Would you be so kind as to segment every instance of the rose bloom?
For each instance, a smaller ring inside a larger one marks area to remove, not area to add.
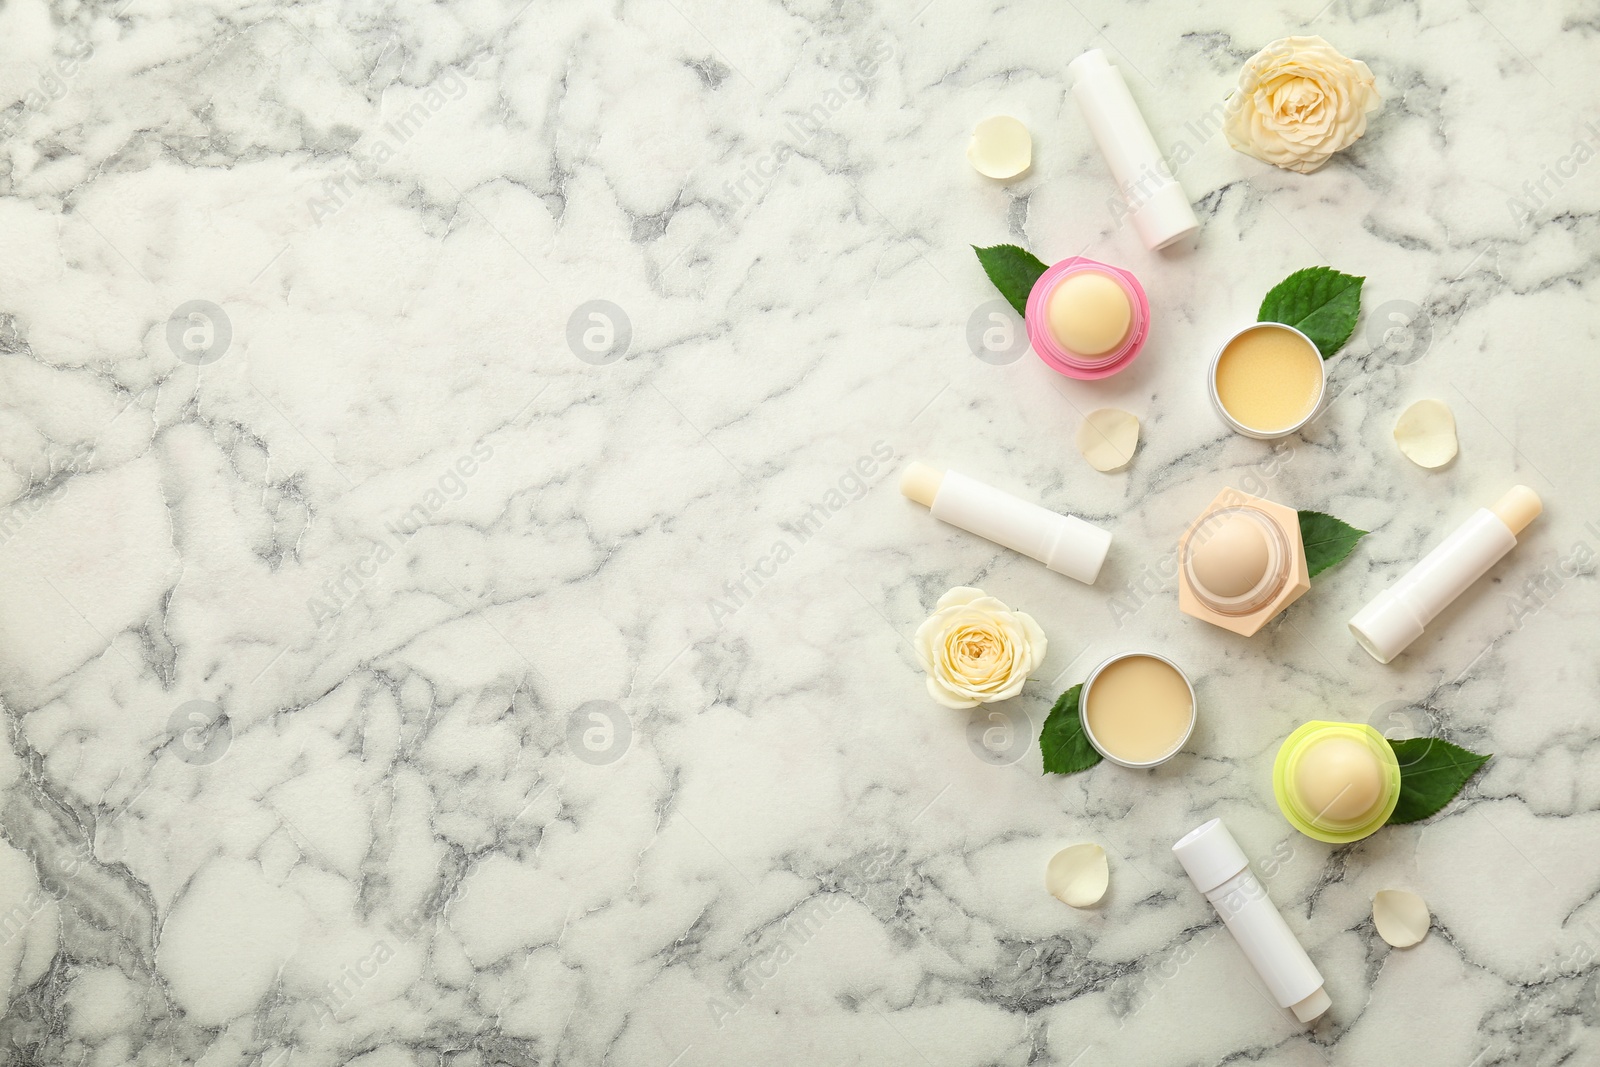
[[[1302,173],[1313,172],[1364,134],[1368,116],[1383,106],[1368,65],[1345,57],[1319,36],[1294,36],[1274,42],[1247,61],[1240,74],[1238,89],[1227,105],[1226,135],[1233,148],[1268,163]]]
[[[1006,604],[976,588],[956,587],[939,599],[936,612],[918,628],[913,643],[921,666],[927,673],[927,690],[934,700],[945,706],[960,709],[1017,696],[1028,676],[1044,661],[1048,639],[1029,614],[1012,611]]]

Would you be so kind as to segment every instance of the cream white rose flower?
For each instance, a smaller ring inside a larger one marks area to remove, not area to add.
[[[1311,173],[1365,134],[1368,116],[1383,106],[1371,71],[1365,63],[1345,57],[1319,36],[1293,36],[1274,42],[1247,61],[1240,74],[1238,88],[1227,104],[1226,135],[1233,148],[1261,160],[1300,173]]]
[[[973,587],[956,587],[939,599],[936,612],[917,629],[913,644],[922,667],[927,673],[927,692],[940,704],[953,708],[967,708],[1012,697],[1020,692],[1026,679],[1044,661],[1048,639],[1030,615],[1011,610],[1005,603]]]

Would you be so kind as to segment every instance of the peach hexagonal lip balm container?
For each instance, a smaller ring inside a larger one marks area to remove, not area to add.
[[[1259,631],[1266,623],[1310,590],[1310,578],[1296,510],[1228,487],[1221,492],[1201,513],[1179,541],[1179,607],[1183,613],[1247,637]]]

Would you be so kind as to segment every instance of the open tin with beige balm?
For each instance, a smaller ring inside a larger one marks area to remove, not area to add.
[[[1140,770],[1160,765],[1180,751],[1192,733],[1196,716],[1195,693],[1186,675],[1171,661],[1154,653],[1133,653],[1116,655],[1098,665],[1083,683],[1078,709],[1086,738],[1107,761]]]
[[[1314,343],[1297,329],[1281,323],[1257,322],[1235,333],[1219,348],[1210,365],[1208,379],[1211,400],[1225,423],[1234,431],[1261,440],[1278,440],[1299,431],[1315,417],[1322,405],[1326,387],[1326,372],[1322,356]]]

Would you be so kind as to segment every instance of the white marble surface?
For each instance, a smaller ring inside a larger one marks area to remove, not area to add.
[[[0,759],[0,979],[7,987],[0,1060],[36,1064],[1219,1064],[1556,1064],[1600,1061],[1596,618],[1596,359],[1600,22],[1589,5],[1287,3],[849,4],[625,0],[619,4],[90,5],[11,0],[0,11],[6,132],[0,175],[0,683],[9,743]],[[1434,730],[1497,757],[1442,816],[1338,849],[1293,834],[1270,800],[1269,763],[1281,737],[1313,716]],[[1229,483],[1339,515],[1374,533],[1279,621],[1248,641],[1180,616],[1161,561],[1196,508]],[[1225,431],[1205,403],[1207,355],[1290,270],[1320,262],[1366,276],[1367,319],[1332,369],[1341,394],[1317,425],[1280,452]],[[1101,385],[1065,381],[1028,354],[999,366],[974,358],[965,331],[994,295],[967,246],[1009,239],[1052,259],[1083,252],[1137,271],[1154,304],[1154,338],[1132,369]],[[1246,56],[1278,35],[1311,31],[1372,65],[1387,103],[1364,141],[1312,177],[1272,170],[1195,130]],[[1158,772],[1042,777],[1034,737],[1054,696],[1104,655],[1133,647],[1170,654],[1195,677],[1203,715],[1188,752]],[[1035,615],[1052,641],[1045,672],[1001,712],[1024,729],[987,760],[966,715],[929,702],[907,639],[944,589],[972,583]],[[1110,181],[1062,82],[1065,61],[1092,44],[1113,54],[1164,143],[1194,150],[1180,173],[1206,224],[1193,251],[1151,255],[1105,210]],[[1469,511],[1521,480],[1550,502],[1522,546],[1390,668],[1369,661],[1344,630],[1349,615]],[[1212,815],[1226,818],[1328,979],[1334,1011],[1309,1033],[1276,1011],[1167,848]],[[895,493],[895,471],[915,456],[1108,525],[1118,538],[1099,585],[1086,588],[938,523]],[[962,158],[968,129],[995,111],[1022,116],[1036,133],[1035,171],[1009,187],[981,180]],[[1435,474],[1408,465],[1388,436],[1401,407],[1424,395],[1446,399],[1459,417],[1462,457]],[[1076,840],[1108,848],[1113,888],[1099,909],[1073,913],[1042,891],[1046,858]],[[1110,404],[1137,412],[1146,435],[1130,471],[1097,475],[1070,444],[1082,412]],[[1418,948],[1392,952],[1374,935],[1369,896],[1390,885],[1423,893],[1437,924]],[[569,348],[569,322],[592,299],[619,306],[630,324],[625,353]],[[192,300],[216,309],[171,334],[167,321]]]

